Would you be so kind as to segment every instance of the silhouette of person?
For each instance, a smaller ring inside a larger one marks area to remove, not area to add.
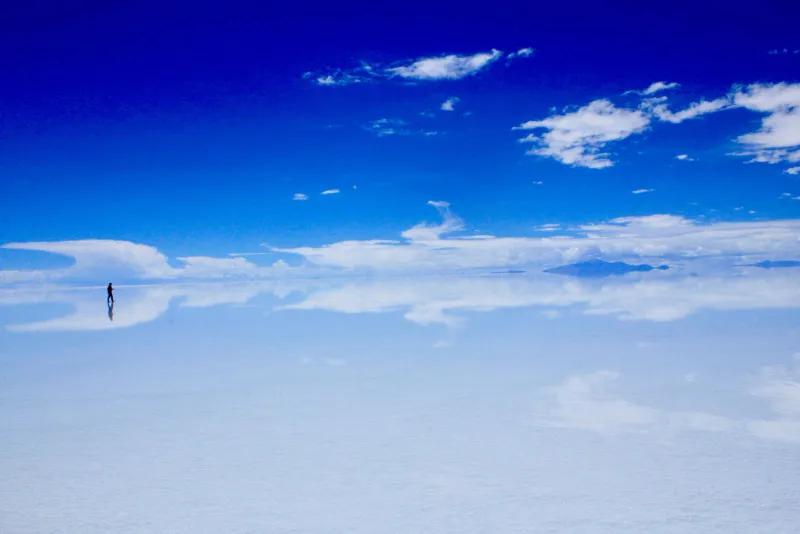
[[[108,316],[110,321],[113,322],[114,316],[114,304],[115,303],[111,302],[108,305]]]
[[[109,283],[107,289],[107,302],[110,302],[112,305],[114,302],[114,300],[112,283]]]

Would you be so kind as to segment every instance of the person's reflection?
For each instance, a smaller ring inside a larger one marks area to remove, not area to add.
[[[108,303],[108,314],[109,320],[113,322],[114,312],[114,305],[113,301],[112,301]]]

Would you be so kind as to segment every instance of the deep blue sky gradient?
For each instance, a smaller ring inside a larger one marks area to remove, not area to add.
[[[658,124],[649,132],[611,145],[616,166],[601,170],[569,167],[552,160],[526,156],[513,126],[549,115],[551,107],[580,106],[600,97],[625,102],[620,93],[662,80],[683,85],[671,98],[673,107],[725,94],[733,84],[800,80],[800,55],[767,55],[768,49],[800,49],[797,27],[800,8],[785,2],[603,6],[587,4],[462,6],[347,9],[311,4],[282,9],[269,5],[124,2],[116,5],[35,3],[10,7],[0,25],[0,191],[0,242],[97,238],[124,239],[154,245],[170,256],[255,250],[261,241],[284,247],[361,238],[393,238],[419,220],[436,218],[426,200],[448,200],[473,231],[524,234],[536,223],[596,221],[618,216],[672,213],[728,220],[795,217],[800,203],[777,200],[784,190],[799,194],[798,180],[769,165],[748,164],[726,154],[736,149],[731,139],[758,128],[760,115],[737,110],[677,125]],[[302,79],[303,72],[357,66],[360,60],[383,63],[448,53],[471,54],[496,48],[508,52],[531,46],[537,55],[505,67],[500,63],[468,79],[417,84],[381,83],[322,88]],[[363,125],[383,117],[405,119],[411,127],[439,131],[443,135],[375,137]],[[438,106],[451,95],[462,99],[455,113],[439,113]],[[699,160],[689,165],[673,160],[677,153],[690,153]],[[290,200],[297,191],[310,195],[305,203]],[[321,197],[319,191],[340,188],[341,195]],[[638,188],[655,188],[654,194],[630,195]]]

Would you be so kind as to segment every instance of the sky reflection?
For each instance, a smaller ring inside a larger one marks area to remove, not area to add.
[[[382,313],[400,311],[406,320],[422,325],[441,324],[454,327],[463,324],[473,312],[490,312],[498,309],[527,307],[536,308],[552,318],[565,313],[608,315],[622,320],[675,321],[705,310],[730,311],[741,310],[792,309],[800,307],[800,285],[793,269],[756,270],[713,276],[691,276],[660,273],[631,274],[611,279],[566,278],[548,274],[526,275],[436,276],[249,282],[228,283],[216,282],[119,287],[113,322],[97,312],[102,308],[98,288],[73,288],[65,287],[0,289],[0,306],[10,307],[26,304],[66,304],[74,310],[70,314],[28,323],[5,325],[11,331],[97,330],[128,327],[156,320],[173,305],[188,308],[202,308],[224,305],[245,305],[263,294],[275,297],[271,303],[261,305],[273,310],[323,310],[344,313]]]
[[[520,275],[189,284],[119,287],[113,322],[108,318],[103,289],[5,290],[2,295],[0,402],[0,504],[4,531],[148,532],[154,524],[162,531],[427,531],[487,532],[579,529],[614,532],[788,532],[796,526],[800,449],[800,335],[797,331],[798,286],[791,270],[774,269],[715,277],[672,276],[660,273],[600,280]]]

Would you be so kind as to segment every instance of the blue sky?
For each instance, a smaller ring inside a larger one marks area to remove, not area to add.
[[[43,11],[16,6],[4,23],[3,46],[16,52],[0,60],[0,166],[2,243],[120,240],[155,247],[169,259],[257,251],[262,242],[280,248],[323,245],[347,240],[398,239],[402,231],[434,216],[427,201],[448,201],[468,232],[527,237],[535,225],[601,223],[615,218],[668,214],[700,221],[762,221],[797,217],[800,192],[796,168],[799,44],[791,24],[793,8],[750,10],[674,6],[668,10],[535,7],[495,9],[488,13],[431,9],[420,13],[312,11],[266,11],[236,4],[223,8],[169,4],[155,18],[144,3],[134,7],[84,6]],[[69,259],[1,250],[0,265],[7,269],[58,267]],[[767,131],[772,117],[781,122],[769,138],[746,144],[741,137]],[[724,101],[716,112],[692,114],[692,103]],[[590,125],[598,114],[606,123],[599,132]],[[513,130],[529,121],[540,121],[533,130]],[[776,163],[746,163],[759,155]],[[567,148],[551,141],[570,136]],[[519,143],[529,133],[539,140]]]

